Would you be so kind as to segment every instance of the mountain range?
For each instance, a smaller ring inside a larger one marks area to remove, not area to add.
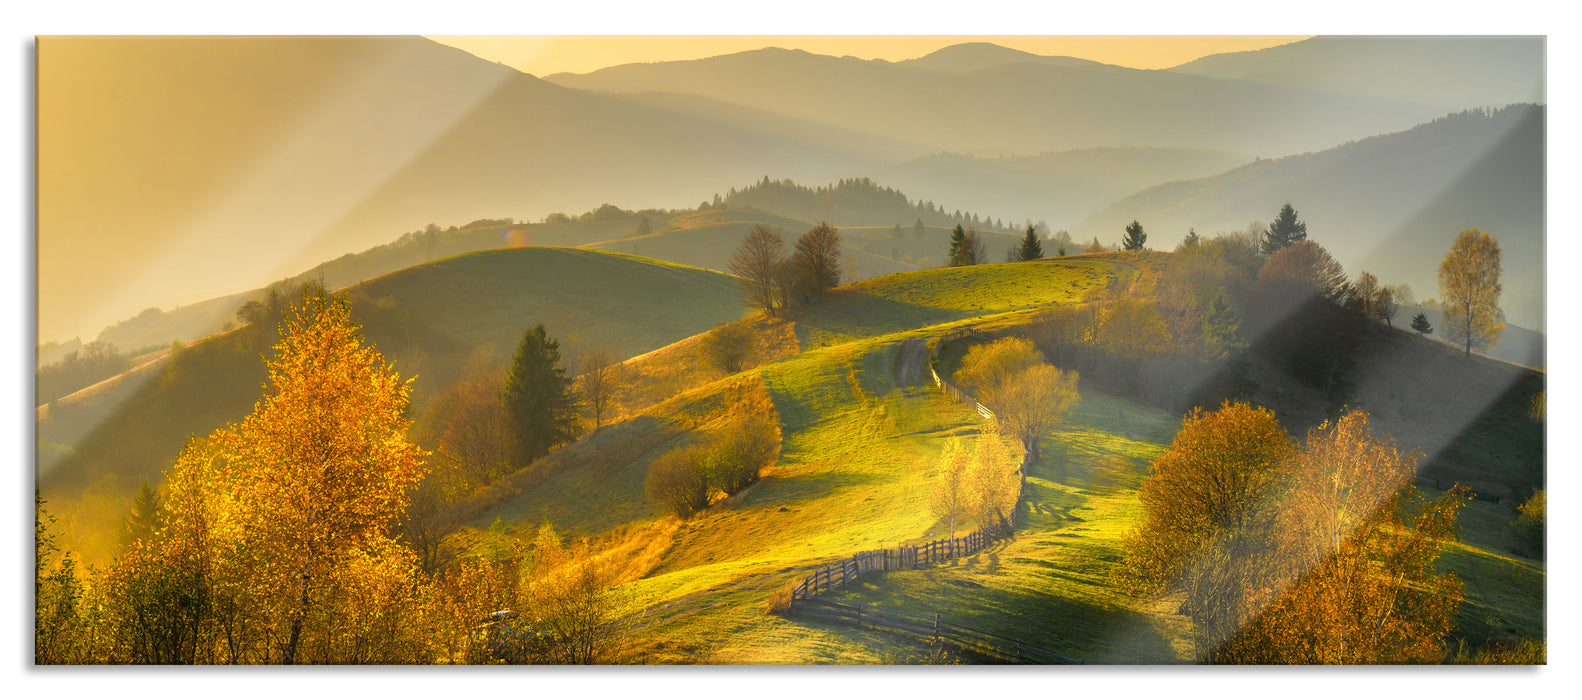
[[[166,308],[253,288],[430,224],[509,216],[533,221],[553,211],[584,211],[612,201],[624,207],[689,207],[729,187],[768,176],[812,184],[868,176],[916,197],[1014,222],[1044,220],[1054,229],[1105,228],[1116,201],[1170,181],[1195,181],[1240,167],[1269,168],[1278,158],[1404,130],[1471,106],[1544,101],[1543,38],[1318,38],[1270,49],[1215,56],[1164,71],[1134,70],[1071,58],[1038,56],[987,44],[963,44],[906,62],[867,61],[769,49],[691,61],[619,66],[583,75],[531,76],[419,38],[45,39],[39,43],[39,340],[84,336],[155,305]],[[1268,191],[1253,216],[1266,219],[1286,199],[1314,217],[1315,230],[1334,214],[1300,190]],[[1180,236],[1187,228],[1161,220],[1157,241]],[[1347,250],[1330,227],[1323,241],[1338,253]],[[1510,309],[1511,319],[1535,325],[1533,312]],[[1218,223],[1186,223],[1210,231]]]

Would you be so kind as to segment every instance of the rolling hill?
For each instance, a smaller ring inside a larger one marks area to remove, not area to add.
[[[1072,237],[1118,237],[1128,221],[1139,220],[1150,233],[1150,247],[1169,249],[1192,227],[1200,233],[1243,229],[1250,220],[1270,221],[1283,203],[1291,202],[1308,226],[1308,234],[1345,265],[1349,275],[1370,270],[1388,283],[1408,283],[1420,298],[1437,297],[1437,268],[1458,230],[1473,226],[1494,234],[1501,244],[1504,288],[1501,304],[1511,322],[1540,331],[1544,330],[1545,175],[1545,107],[1520,104],[1494,111],[1474,111],[1450,115],[1402,132],[1364,139],[1325,151],[1253,163],[1219,175],[1152,187],[1118,201],[1071,228]]]
[[[565,359],[572,367],[580,353],[600,346],[619,358],[644,353],[742,316],[743,306],[734,280],[718,273],[613,253],[572,249],[524,247],[471,253],[399,271],[345,290],[366,336],[404,376],[415,376],[414,416],[434,393],[459,377],[471,358],[483,356],[506,362],[525,328],[540,322],[561,342]],[[36,476],[39,487],[70,518],[80,519],[76,532],[110,532],[141,480],[157,481],[189,435],[204,435],[228,421],[239,419],[253,406],[265,377],[261,358],[269,352],[270,335],[248,326],[205,339],[106,388],[61,400],[52,410],[40,409],[37,427],[40,462]],[[96,556],[103,552],[103,542],[73,543],[74,550]]]
[[[542,470],[509,478],[465,506],[470,517],[456,540],[481,552],[550,521],[561,532],[589,538],[621,572],[619,597],[635,616],[634,656],[648,663],[906,663],[927,653],[882,633],[804,618],[765,614],[763,602],[821,565],[860,551],[946,535],[948,526],[926,503],[947,444],[963,441],[990,455],[998,438],[982,417],[903,370],[905,349],[967,324],[993,335],[1027,333],[1047,305],[1075,303],[1121,279],[1146,289],[1166,255],[1109,253],[1033,263],[925,270],[886,276],[841,288],[828,302],[758,327],[782,340],[739,375],[694,373],[662,400],[546,458]],[[1121,594],[1107,576],[1140,512],[1136,489],[1179,425],[1178,416],[1085,382],[1076,412],[1044,438],[1044,456],[1031,465],[1017,536],[976,554],[923,570],[864,575],[859,584],[826,595],[910,612],[1017,638],[1093,663],[1182,663],[1193,655],[1187,621],[1167,602],[1156,605]],[[1451,349],[1379,327],[1376,373],[1360,380],[1359,399],[1392,430],[1412,422],[1411,397],[1434,404],[1426,423],[1451,429],[1437,436],[1459,446],[1430,452],[1435,470],[1482,449],[1531,449],[1530,427],[1457,424],[1509,386],[1509,367],[1480,358],[1463,387],[1423,387],[1420,377],[1468,370]],[[730,415],[763,410],[770,401],[783,433],[779,459],[758,484],[687,521],[675,520],[642,495],[642,479],[653,458],[720,426]],[[1465,507],[1463,541],[1448,547],[1442,564],[1469,582],[1456,636],[1480,645],[1503,636],[1543,637],[1543,564],[1508,554],[1509,505],[1475,502]],[[1293,431],[1317,400],[1263,374],[1256,401],[1277,404]],[[629,368],[682,361],[688,341],[627,362]],[[948,373],[963,348],[941,352],[940,372]],[[1409,449],[1428,433],[1400,434]],[[1524,459],[1503,453],[1494,459],[1515,464]],[[1404,371],[1415,372],[1410,381],[1386,376]],[[1018,452],[1002,443],[1008,466]]]

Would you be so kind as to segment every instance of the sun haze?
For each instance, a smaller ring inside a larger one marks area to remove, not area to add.
[[[1256,50],[1290,43],[1306,38],[1302,36],[653,36],[625,35],[621,36],[429,36],[434,40],[539,77],[563,72],[585,73],[621,64],[698,59],[773,46],[829,55],[898,61],[920,57],[949,46],[971,42],[985,42],[1045,56],[1067,56],[1138,69],[1164,69],[1212,54]]]

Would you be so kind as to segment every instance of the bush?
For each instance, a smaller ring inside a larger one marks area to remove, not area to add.
[[[684,521],[708,505],[710,490],[706,467],[710,452],[708,447],[701,445],[693,445],[668,451],[652,462],[645,483],[645,488],[650,499],[658,503]]]
[[[710,483],[727,494],[734,494],[757,482],[762,471],[773,462],[779,451],[779,430],[772,420],[760,417],[741,419],[726,427],[711,445],[707,471]]]
[[[1519,515],[1513,523],[1516,531],[1513,551],[1524,556],[1539,559],[1545,559],[1546,499],[1546,490],[1536,490],[1533,496],[1518,508]]]
[[[700,351],[707,362],[712,366],[723,371],[728,375],[741,371],[753,348],[754,338],[751,328],[744,323],[721,324],[701,339]]]

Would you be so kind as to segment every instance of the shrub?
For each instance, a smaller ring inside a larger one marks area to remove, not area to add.
[[[668,451],[652,462],[644,485],[649,498],[684,520],[706,507],[709,499],[709,483],[706,467],[710,451],[708,447],[701,445],[692,445]]]
[[[780,438],[778,427],[772,420],[762,417],[747,417],[739,420],[726,427],[711,445],[707,471],[710,483],[727,494],[734,494],[758,481],[762,470],[770,465],[778,454]]]
[[[754,338],[752,330],[748,325],[742,323],[720,324],[701,339],[700,351],[707,362],[712,366],[723,371],[728,375],[741,371],[753,348]]]
[[[1546,501],[1546,490],[1540,489],[1518,508],[1519,515],[1513,523],[1516,531],[1513,550],[1519,554],[1533,558],[1543,559],[1545,555]]]

